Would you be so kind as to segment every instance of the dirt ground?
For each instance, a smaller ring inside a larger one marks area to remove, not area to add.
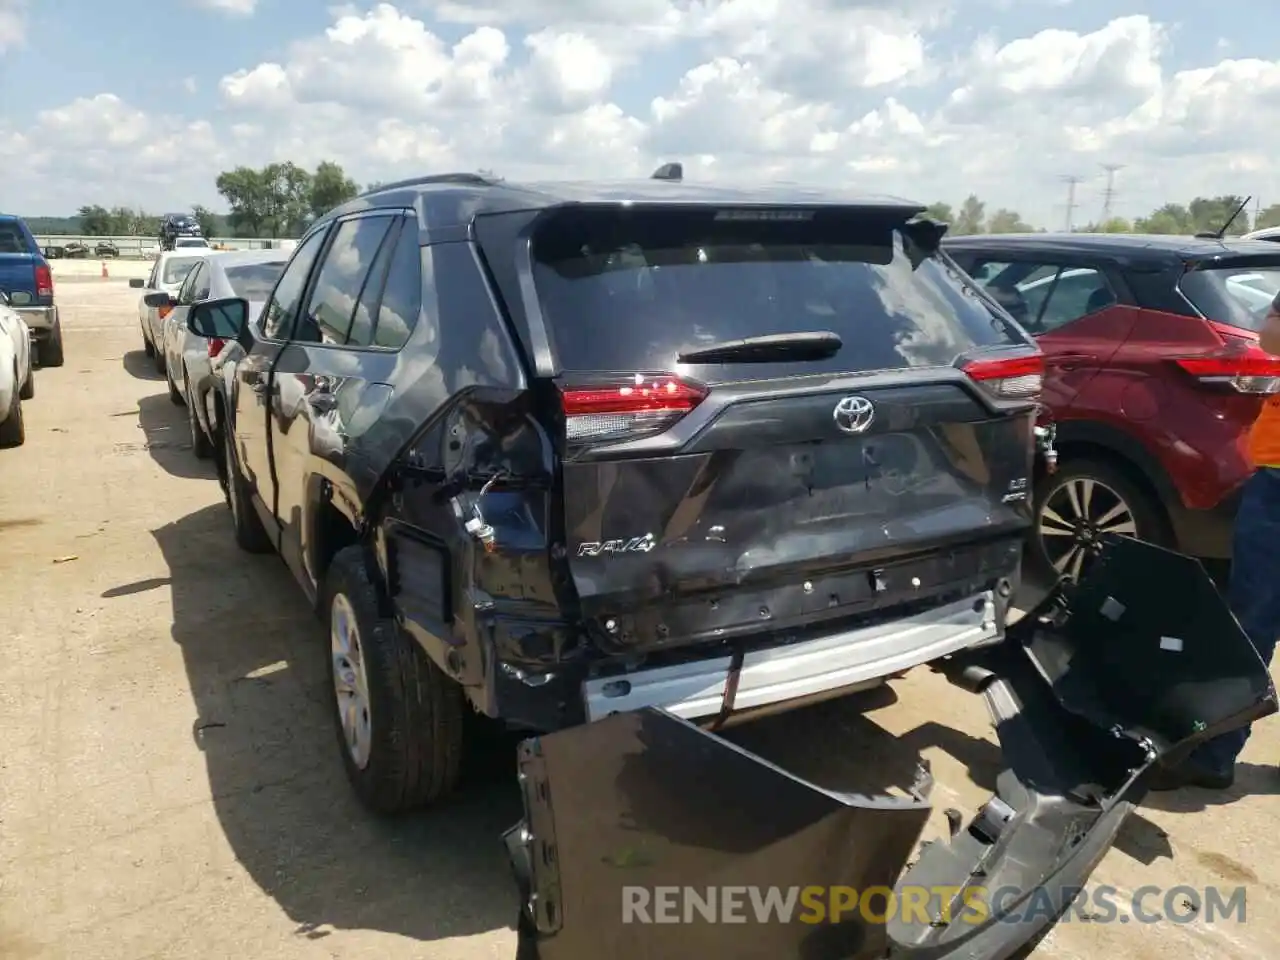
[[[515,905],[498,835],[518,817],[518,802],[503,762],[478,771],[449,806],[389,824],[362,813],[344,782],[328,718],[321,632],[281,563],[236,551],[214,474],[189,451],[184,409],[173,405],[140,348],[135,292],[124,281],[68,280],[58,286],[66,333],[67,366],[38,372],[36,398],[26,404],[29,440],[23,448],[0,451],[0,609],[7,639],[0,662],[0,727],[9,746],[0,755],[0,959],[171,960],[214,957],[469,960],[513,957]],[[1129,892],[1147,885],[1248,886],[1246,923],[1062,923],[1037,951],[1036,957],[1253,958],[1280,955],[1278,815],[1280,720],[1268,720],[1254,733],[1235,789],[1222,796],[1191,790],[1153,798],[1129,823],[1093,880]],[[972,807],[989,795],[998,755],[981,700],[919,670],[883,694],[755,723],[735,737],[803,769],[825,768],[824,778],[907,780],[918,753],[932,761],[938,807]]]

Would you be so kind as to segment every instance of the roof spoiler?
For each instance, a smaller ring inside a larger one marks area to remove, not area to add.
[[[677,162],[670,162],[664,164],[655,170],[651,177],[651,179],[679,182],[683,181],[683,167],[681,163]]]

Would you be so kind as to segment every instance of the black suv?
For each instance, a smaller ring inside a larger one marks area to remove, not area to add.
[[[187,324],[196,335],[224,339],[212,420],[222,448],[220,470],[240,546],[281,555],[328,625],[335,725],[347,774],[364,803],[390,813],[442,797],[456,781],[469,708],[533,733],[519,751],[527,821],[506,836],[526,905],[519,916],[523,956],[688,956],[691,941],[720,956],[795,956],[806,924],[706,926],[706,938],[677,943],[667,925],[620,925],[621,883],[695,884],[734,865],[766,884],[893,884],[912,854],[928,813],[923,775],[912,799],[865,798],[815,787],[699,728],[844,693],[929,661],[989,699],[1011,769],[969,829],[923,854],[906,879],[924,890],[968,885],[985,868],[991,888],[1048,886],[1057,899],[1090,875],[1160,756],[1275,708],[1267,672],[1197,563],[1129,539],[1068,597],[1062,586],[1005,637],[1005,615],[1026,534],[1041,356],[1019,327],[938,250],[945,229],[907,201],[786,188],[734,189],[687,185],[670,177],[622,184],[511,184],[463,174],[387,184],[327,214],[304,235],[258,317],[242,299],[196,303]],[[1005,957],[1049,922],[1050,912],[1010,925],[995,907],[987,919],[843,925],[803,945],[812,958],[882,956],[886,933],[911,956]],[[1148,648],[1162,636],[1186,636],[1184,655],[1159,660]],[[643,871],[601,870],[620,856]]]
[[[198,237],[202,235],[200,226],[195,217],[189,214],[177,213],[168,213],[163,216],[159,225],[158,240],[162,250],[173,250],[176,239],[180,237]]]

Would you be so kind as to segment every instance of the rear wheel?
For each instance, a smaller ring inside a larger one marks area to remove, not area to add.
[[[225,470],[227,474],[226,492],[228,505],[232,515],[235,538],[238,546],[247,552],[261,554],[273,552],[274,547],[251,501],[251,490],[241,471],[235,454],[232,428],[228,425],[223,429]]]
[[[25,428],[21,403],[18,390],[15,389],[11,395],[9,408],[3,421],[0,421],[0,447],[16,447],[22,445],[25,441]],[[14,372],[16,384],[16,367]]]
[[[1121,534],[1167,547],[1171,538],[1162,509],[1154,497],[1119,469],[1106,462],[1080,459],[1065,462],[1059,470],[1044,478],[1036,494],[1034,554],[1042,573],[1054,578],[1061,576],[1079,580],[1100,551],[1105,534]]]
[[[40,366],[47,367],[61,367],[64,363],[64,354],[62,334],[60,323],[60,319],[56,319],[46,338],[39,342],[38,357]]]
[[[188,416],[188,421],[193,453],[198,459],[207,460],[212,456],[213,450],[209,440],[200,424],[196,411],[195,402],[191,392],[189,382],[187,382],[185,399]]]
[[[27,377],[20,390],[20,399],[25,400],[33,399],[35,395],[35,381],[34,370],[29,366]]]
[[[143,335],[145,355],[149,358],[154,358],[157,351],[144,330]]]
[[[370,579],[361,546],[340,550],[331,563],[326,578],[326,600],[330,637],[330,673],[336,731],[345,771],[360,800],[375,813],[393,814],[419,807],[445,797],[457,783],[462,753],[464,705],[461,689],[439,670],[417,643],[400,631],[392,618],[382,616],[376,588]]]
[[[173,404],[181,406],[185,404],[185,399],[183,395],[176,386],[169,373],[167,363],[165,365],[165,377],[168,389],[169,398]]]

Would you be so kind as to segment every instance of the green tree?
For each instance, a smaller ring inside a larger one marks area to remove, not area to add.
[[[1245,197],[1233,195],[1225,195],[1214,197],[1195,197],[1188,206],[1194,232],[1215,232],[1222,229],[1232,215],[1245,201]],[[1250,231],[1248,212],[1242,210],[1226,230],[1226,235],[1237,236]]]
[[[360,192],[357,183],[347,176],[340,164],[325,160],[319,164],[312,175],[309,202],[311,216],[318,217],[352,199]]]
[[[1259,229],[1280,226],[1280,204],[1272,204],[1259,212],[1254,224],[1254,229]]]
[[[970,235],[984,232],[985,224],[985,204],[976,195],[970,194],[963,203],[951,231],[954,235]]]
[[[939,202],[935,202],[926,208],[925,215],[931,219],[950,224],[955,223],[955,214],[950,204]]]
[[[1147,216],[1137,219],[1134,224],[1135,231],[1140,233],[1168,235],[1186,235],[1194,232],[1192,217],[1187,207],[1176,203],[1166,203]]]
[[[80,222],[80,228],[84,234],[95,236],[110,236],[113,223],[111,212],[101,205],[88,205],[80,207],[78,214]]]
[[[215,236],[217,232],[217,219],[215,214],[210,210],[200,205],[195,205],[192,209],[192,215],[196,220],[199,225],[201,232],[206,238]]]
[[[995,234],[1030,233],[1034,231],[1034,227],[1023,220],[1017,212],[1003,208],[998,210],[992,215],[987,224],[987,232]]]
[[[226,201],[230,210],[228,220],[233,232],[241,236],[262,236],[266,233],[270,216],[267,184],[262,171],[242,166],[229,171],[225,171],[218,176],[215,185],[219,193]]]

